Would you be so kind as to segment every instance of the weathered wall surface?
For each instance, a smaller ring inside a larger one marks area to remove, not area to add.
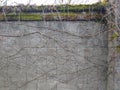
[[[72,22],[58,21],[53,21],[49,22],[0,22],[0,90],[106,90],[106,79],[107,57],[107,33],[103,32],[105,31],[105,25],[103,24],[92,21],[87,22],[87,21]]]

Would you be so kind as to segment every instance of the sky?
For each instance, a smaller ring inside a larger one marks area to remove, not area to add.
[[[70,0],[4,0],[0,0],[1,1],[0,4],[1,5],[12,5],[23,4],[27,5],[25,4],[38,5],[47,5],[60,4],[68,4]],[[70,4],[92,4],[100,1],[101,0],[71,0]]]

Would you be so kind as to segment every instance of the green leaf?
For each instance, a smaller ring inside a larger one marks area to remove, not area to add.
[[[113,39],[117,39],[119,36],[118,32],[115,32],[112,36],[111,38]]]

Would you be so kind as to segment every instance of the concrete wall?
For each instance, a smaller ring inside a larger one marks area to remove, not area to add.
[[[106,90],[106,82],[107,76],[106,78],[107,68],[107,50],[108,52],[107,43],[107,32],[105,32],[106,28],[104,24],[92,21],[72,21],[74,22],[66,21],[49,21],[45,22],[43,21],[39,22],[33,21],[35,22],[0,22],[0,90]]]

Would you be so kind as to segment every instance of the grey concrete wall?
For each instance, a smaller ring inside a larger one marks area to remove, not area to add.
[[[99,23],[92,21],[76,21],[72,22],[62,21],[63,22],[57,21],[45,22],[43,21],[39,22],[33,21],[35,22],[0,22],[0,90],[106,90],[106,82],[107,60],[107,34],[105,31],[105,25],[101,23]]]

